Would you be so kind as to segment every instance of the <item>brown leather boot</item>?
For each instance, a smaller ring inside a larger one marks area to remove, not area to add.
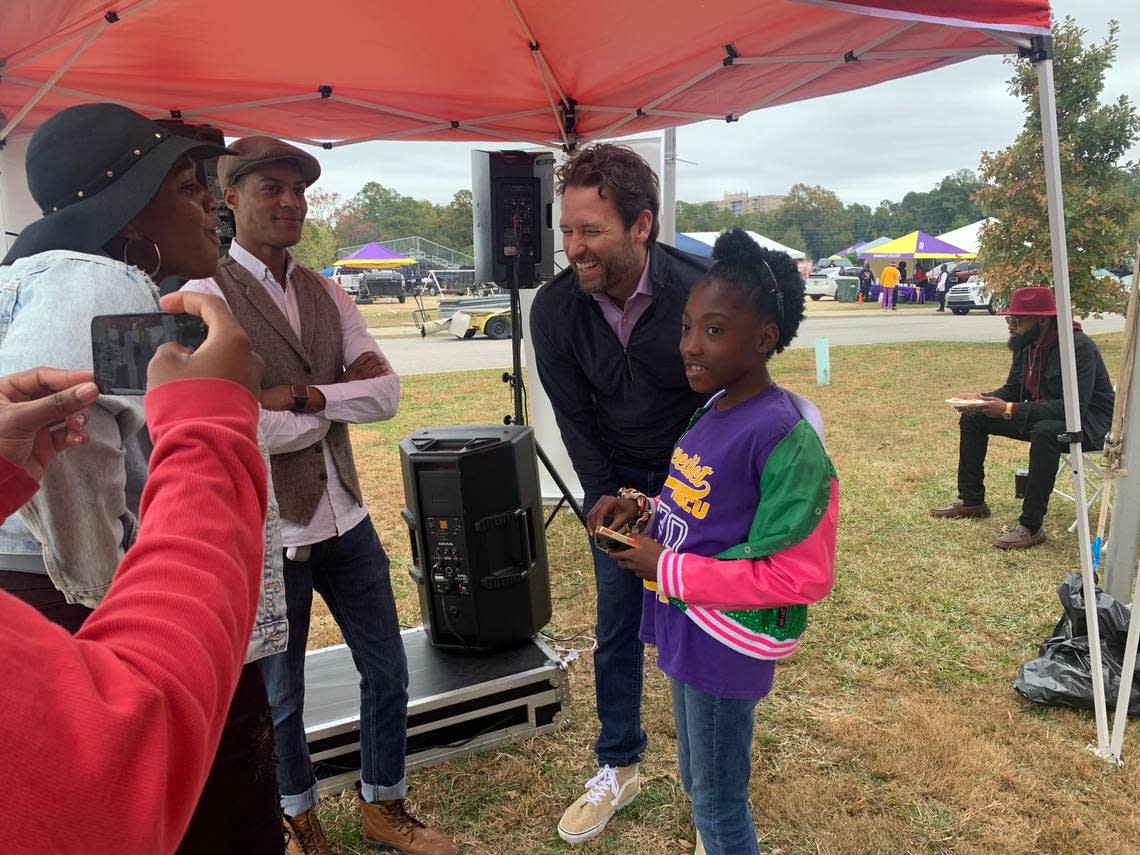
[[[291,833],[291,838],[288,842],[287,855],[293,855],[298,852],[302,855],[334,855],[334,851],[326,839],[314,807],[297,816],[284,818],[287,829]]]
[[[948,507],[931,509],[928,514],[932,517],[949,519],[962,518],[988,518],[991,512],[987,504],[983,502],[976,505],[965,505],[962,499],[956,498]]]
[[[406,810],[406,801],[402,799],[368,803],[358,795],[362,813],[363,840],[370,845],[390,847],[405,855],[457,855],[459,848],[454,842],[441,832],[428,828]]]

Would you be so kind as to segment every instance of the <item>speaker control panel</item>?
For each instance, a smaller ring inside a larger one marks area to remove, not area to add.
[[[426,518],[426,564],[433,590],[440,595],[470,595],[470,576],[465,544],[462,517],[442,516]]]

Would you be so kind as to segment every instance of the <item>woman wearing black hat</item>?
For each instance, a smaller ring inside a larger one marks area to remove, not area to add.
[[[230,150],[176,134],[123,107],[109,103],[71,107],[48,120],[34,134],[27,153],[27,183],[44,216],[22,231],[0,266],[0,374],[38,365],[91,369],[90,321],[94,315],[158,311],[157,281],[167,276],[208,277],[216,270],[219,244],[216,202],[198,178],[199,162]],[[53,467],[34,500],[0,529],[0,587],[29,603],[73,633],[106,593],[120,560],[133,541],[139,484],[129,483],[131,474],[145,478],[142,397],[102,396],[87,414],[87,443]],[[285,848],[276,791],[269,710],[257,666],[244,667],[208,781],[179,852],[279,853]],[[283,649],[285,617],[279,542],[271,501],[265,579],[247,662]]]

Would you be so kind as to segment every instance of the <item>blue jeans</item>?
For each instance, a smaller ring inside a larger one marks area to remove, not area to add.
[[[679,768],[684,789],[691,799],[694,822],[700,834],[708,855],[759,855],[757,840],[749,803],[749,781],[756,700],[719,698],[675,680],[670,680],[678,745]]]
[[[389,562],[369,517],[345,534],[313,545],[307,561],[283,561],[290,643],[285,652],[259,660],[273,714],[278,782],[284,813],[293,817],[317,805],[317,786],[304,731],[304,667],[313,591],[320,593],[341,630],[361,678],[360,738],[362,796],[367,802],[404,798],[406,791],[405,767],[408,687],[407,665],[389,575]]]
[[[597,596],[596,632],[597,648],[594,655],[596,706],[601,728],[595,748],[600,766],[620,767],[638,763],[647,743],[647,737],[640,724],[640,709],[643,684],[644,644],[639,639],[643,586],[641,580],[632,573],[622,570],[600,550],[594,547],[591,537]],[[619,485],[633,487],[652,497],[659,493],[668,472],[665,466],[648,468],[613,461],[612,466]],[[601,496],[587,494],[585,508],[587,512]]]

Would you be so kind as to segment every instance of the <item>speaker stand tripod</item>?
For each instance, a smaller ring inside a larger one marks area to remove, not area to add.
[[[506,424],[526,425],[526,410],[524,396],[524,384],[521,361],[522,333],[522,316],[516,264],[512,283],[508,290],[510,295],[511,344],[512,348],[512,370],[503,374],[503,382],[511,386],[513,395],[514,413],[503,418]],[[587,517],[536,438],[535,445],[537,456],[559,489],[561,496],[546,520],[544,528],[548,528],[563,505],[567,503],[585,528]]]

